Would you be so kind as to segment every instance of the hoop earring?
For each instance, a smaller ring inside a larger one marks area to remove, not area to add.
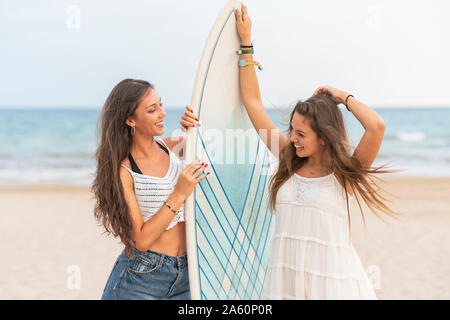
[[[131,135],[134,136],[135,134],[135,126],[132,126],[131,129]]]

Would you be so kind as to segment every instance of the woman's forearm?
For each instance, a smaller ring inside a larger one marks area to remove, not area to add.
[[[314,94],[327,94],[332,97],[336,104],[344,104],[353,114],[362,125],[366,131],[372,131],[377,132],[384,131],[385,127],[384,120],[372,109],[351,95],[347,92],[330,86],[323,86],[318,88],[317,88]]]
[[[372,109],[357,99],[351,96],[347,100],[347,107],[359,121],[366,131],[384,131],[385,127],[385,123],[383,119]],[[348,95],[347,93],[344,93],[343,98],[344,103]]]
[[[284,135],[280,133],[278,129],[270,118],[262,103],[259,85],[254,64],[245,66],[239,66],[240,85],[242,101],[245,107],[249,117],[255,129],[265,144],[274,154],[278,156],[280,150],[284,148],[288,144],[288,140]],[[237,29],[241,42],[241,46],[247,47],[251,45],[251,21],[248,15],[246,7],[242,3],[241,10],[235,10],[236,17]],[[253,61],[253,54],[242,54],[240,60]]]
[[[142,225],[139,235],[135,240],[137,249],[141,251],[147,251],[155,241],[157,241],[170,224],[174,217],[174,213],[164,204],[157,213]],[[184,197],[180,196],[176,191],[168,197],[167,202],[174,210],[179,210],[184,201]]]
[[[251,65],[244,67],[240,67],[240,84],[242,100],[245,106],[252,104],[248,102],[258,100],[256,101],[261,101],[261,98],[259,86],[255,68],[255,67]],[[240,59],[248,61],[253,61],[253,54],[244,54],[240,56]],[[241,43],[244,45],[249,45],[250,41]]]
[[[262,103],[259,85],[254,64],[243,67],[239,67],[241,96],[244,106],[255,129],[261,134],[260,130],[269,130],[269,137],[271,129],[277,129],[267,122],[268,115]],[[253,61],[253,54],[242,54],[239,59],[249,61]],[[241,43],[244,45],[250,44],[250,41]]]

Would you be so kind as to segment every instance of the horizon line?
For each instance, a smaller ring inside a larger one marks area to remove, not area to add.
[[[89,111],[100,111],[103,107],[85,106],[59,106],[51,105],[53,106],[31,105],[18,105],[14,106],[6,105],[0,105],[0,110],[56,110]],[[450,108],[450,105],[431,105],[427,106],[423,105],[411,105],[413,106],[403,105],[392,106],[386,105],[372,106],[371,108],[376,109],[441,109]],[[265,110],[273,110],[288,109],[294,106],[287,105],[283,105],[285,106],[266,107]],[[164,109],[169,110],[184,110],[184,106],[168,106]]]

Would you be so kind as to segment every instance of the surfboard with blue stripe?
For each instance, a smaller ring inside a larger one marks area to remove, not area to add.
[[[239,206],[240,199],[234,199],[227,194],[227,189],[221,181],[222,176],[233,173],[233,167],[211,165],[211,176],[201,182],[199,187],[195,191],[196,230],[199,264],[201,293],[203,299],[262,299],[264,281],[267,269],[272,221],[272,215],[268,207],[268,151],[263,144],[259,142],[257,158],[254,164],[245,169],[251,171],[250,179],[244,184],[237,184],[230,187],[242,190],[239,196],[244,198],[243,206]],[[201,159],[209,159],[208,154],[200,135],[198,136],[200,148],[199,155]]]
[[[241,100],[239,85],[238,55],[239,41],[236,29],[234,10],[241,7],[239,1],[229,0],[220,13],[207,40],[199,66],[190,105],[201,122],[201,127],[189,129],[187,137],[186,162],[200,160],[209,164],[208,170],[211,174],[201,181],[185,204],[190,285],[192,299],[262,299],[274,221],[268,204],[271,154],[257,134],[252,125]]]

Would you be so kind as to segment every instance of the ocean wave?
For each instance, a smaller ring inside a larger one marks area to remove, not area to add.
[[[95,153],[91,152],[69,152],[65,153],[59,152],[41,152],[40,155],[44,157],[62,159],[92,159],[95,157]]]
[[[424,141],[426,138],[427,137],[425,133],[418,131],[416,132],[400,132],[396,134],[396,138],[397,138],[402,141],[409,142],[417,142]]]
[[[89,168],[55,168],[51,169],[49,168],[37,170],[33,168],[22,168],[19,170],[0,170],[0,185],[16,185],[39,184],[51,184],[74,185],[82,185],[87,186],[91,184],[95,175],[95,169]]]

